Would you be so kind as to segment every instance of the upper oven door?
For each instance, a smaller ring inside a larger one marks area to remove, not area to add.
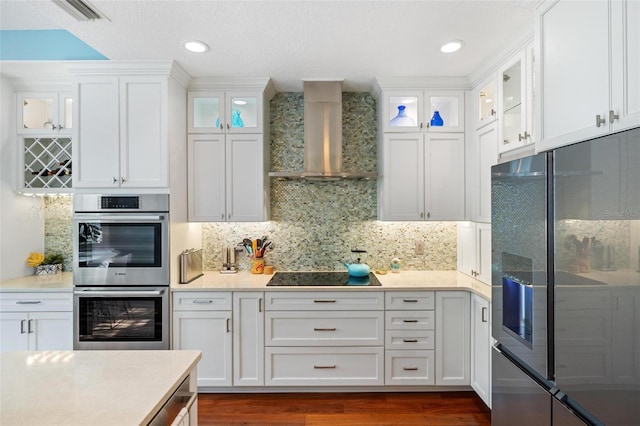
[[[116,286],[139,285],[169,285],[168,262],[168,214],[164,213],[75,213],[73,221],[73,261],[74,286],[99,286],[112,285]]]

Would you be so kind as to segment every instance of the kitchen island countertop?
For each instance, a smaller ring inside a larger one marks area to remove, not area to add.
[[[201,277],[187,284],[175,284],[171,286],[172,291],[208,291],[212,290],[231,291],[255,290],[282,291],[370,291],[403,290],[407,291],[418,290],[465,290],[473,292],[489,300],[491,299],[491,286],[457,271],[403,271],[399,273],[375,274],[382,285],[369,287],[349,286],[342,287],[338,286],[310,286],[304,287],[300,286],[290,287],[285,286],[267,287],[267,283],[273,275],[251,274],[245,270],[234,274],[222,274],[216,271],[208,271]]]
[[[28,426],[63,425],[69,426],[80,425],[104,426],[121,425],[147,425],[167,400],[196,366],[201,357],[201,351],[41,351],[37,352],[9,352],[0,354],[0,424]]]

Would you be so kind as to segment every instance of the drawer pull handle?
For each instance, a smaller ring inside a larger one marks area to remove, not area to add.
[[[416,319],[404,319],[403,322],[406,323],[416,323],[419,321]]]
[[[482,323],[487,322],[486,313],[487,313],[487,309],[486,307],[482,307],[481,314],[481,321],[484,322]]]
[[[320,299],[322,300],[314,300],[314,303],[336,303],[336,300],[324,300]]]
[[[209,304],[213,303],[213,300],[193,300],[193,302],[191,303],[198,304]]]
[[[25,301],[20,300],[15,302],[17,303],[15,304],[24,305],[28,305],[39,304],[43,302],[39,300],[35,300]]]
[[[321,365],[314,365],[314,369],[335,369],[336,367],[336,365],[325,365],[327,366]]]
[[[403,302],[408,303],[416,303],[419,301],[416,299],[403,299]]]
[[[28,320],[23,320],[25,319],[21,320],[21,334],[25,334],[25,322]]]
[[[315,328],[314,326],[314,331],[336,331],[336,328]]]
[[[33,319],[29,319],[28,321],[28,325],[27,330],[29,334],[33,333],[34,332],[33,325],[34,320]]]
[[[419,341],[416,339],[403,339],[403,342],[408,343],[416,343]]]
[[[418,367],[403,367],[403,370],[406,371],[417,371],[418,369]]]

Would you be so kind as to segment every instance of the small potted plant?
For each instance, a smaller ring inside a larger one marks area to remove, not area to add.
[[[36,252],[32,252],[26,260],[28,265],[35,268],[35,275],[48,275],[61,273],[63,268],[64,258],[61,254],[50,254],[46,256],[44,254]]]

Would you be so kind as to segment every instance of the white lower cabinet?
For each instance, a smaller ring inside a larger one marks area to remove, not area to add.
[[[434,365],[435,351],[435,311],[434,292],[430,291],[413,292],[400,291],[385,293],[385,356],[385,385],[435,385]]]
[[[73,350],[73,314],[72,310],[73,302],[73,297],[71,293],[34,293],[0,293],[0,352],[19,351],[52,350]]]
[[[436,325],[436,362],[435,371],[436,375],[435,384],[457,386],[470,384],[470,293],[465,291],[436,291],[435,301]]]
[[[490,302],[480,296],[473,294],[471,299],[471,386],[486,404],[491,408],[491,336],[490,313]]]
[[[263,308],[264,292],[233,292],[233,386],[257,386],[264,385],[264,312]]]
[[[384,292],[275,292],[266,294],[265,333],[265,384],[273,386],[325,386],[338,385],[355,386],[384,384]]]
[[[465,222],[459,222],[457,226],[457,267],[458,271],[471,276],[487,284],[491,284],[491,266],[492,260],[491,237],[491,224],[487,223]]]
[[[173,349],[202,351],[202,357],[197,369],[197,379],[198,387],[225,386],[232,386],[232,298],[231,293],[213,292],[174,292],[173,297],[173,334],[172,345]]]

